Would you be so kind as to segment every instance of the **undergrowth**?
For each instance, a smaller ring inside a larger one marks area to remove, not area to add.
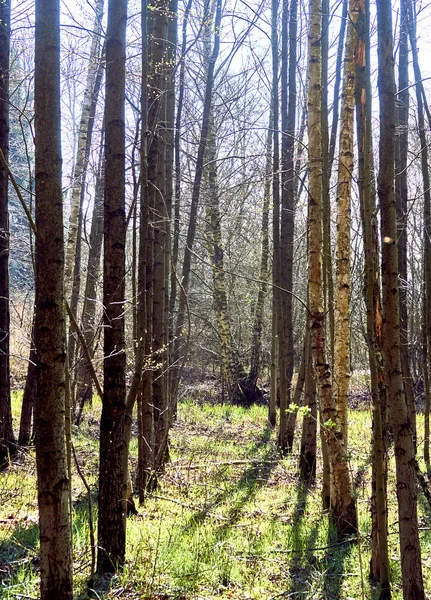
[[[127,561],[123,572],[109,581],[95,581],[93,598],[131,598],[153,600],[209,600],[220,598],[268,600],[282,598],[329,600],[372,599],[378,596],[367,578],[370,553],[370,517],[369,513],[371,416],[369,410],[350,411],[351,471],[356,487],[360,532],[358,538],[339,540],[320,504],[320,462],[316,485],[306,488],[297,481],[298,442],[291,457],[281,458],[276,447],[276,434],[267,424],[265,406],[253,406],[249,409],[185,400],[179,405],[179,414],[170,436],[170,459],[159,487],[139,509],[139,514],[128,518],[127,533]],[[0,599],[38,598],[38,534],[34,450],[21,452],[6,471],[0,474]],[[76,598],[86,598],[91,561],[87,495],[83,483],[73,469],[73,510],[74,566]],[[99,402],[95,401],[80,428],[73,427],[73,441],[80,466],[91,486],[94,517],[97,523],[97,483]],[[389,483],[389,539],[394,600],[402,599],[393,468],[394,459],[391,455]],[[430,507],[420,494],[420,528],[426,589],[431,593],[431,546]],[[131,470],[136,469],[136,443],[132,443]],[[14,415],[18,424],[20,397],[14,398]],[[419,415],[419,432],[423,424]]]

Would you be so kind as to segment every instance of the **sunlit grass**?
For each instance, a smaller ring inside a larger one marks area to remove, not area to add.
[[[296,478],[301,420],[297,424],[298,432],[292,457],[281,458],[276,449],[276,433],[268,427],[266,407],[253,405],[250,409],[186,400],[179,405],[178,419],[171,432],[170,461],[158,488],[139,509],[139,514],[128,519],[127,560],[124,570],[107,587],[96,581],[96,590],[99,598],[184,599],[214,599],[222,597],[243,600],[280,598],[342,600],[355,599],[376,597],[368,580],[371,528],[369,510],[370,479],[371,415],[369,409],[350,411],[350,469],[357,486],[359,540],[339,540],[322,508],[319,483],[310,488],[301,487]],[[0,566],[0,598],[37,597],[38,577],[38,535],[34,451],[22,454],[0,477]],[[77,598],[84,597],[91,564],[90,538],[87,497],[83,483],[73,468],[73,497],[74,573]],[[98,422],[101,402],[95,399],[79,428],[72,426],[73,441],[80,466],[92,490],[92,501],[95,523],[97,519]],[[394,457],[390,449],[389,498],[389,537],[394,600],[402,599],[394,481]],[[427,590],[431,590],[431,533],[429,525],[430,508],[421,495],[419,503],[424,574]],[[18,422],[20,397],[13,396],[15,426]],[[136,465],[137,443],[131,442],[132,470]],[[418,416],[418,441],[423,435],[423,418]]]

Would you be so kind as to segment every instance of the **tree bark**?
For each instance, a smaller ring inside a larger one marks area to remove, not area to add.
[[[332,392],[331,371],[325,355],[325,316],[323,303],[322,252],[322,158],[321,133],[321,103],[320,99],[321,83],[321,56],[320,52],[321,28],[321,0],[310,0],[308,100],[309,210],[308,235],[309,269],[309,304],[310,312],[312,353],[321,412],[323,418],[325,435],[330,453],[331,467],[331,500],[330,513],[340,535],[356,531],[356,511],[342,436],[338,428]]]
[[[337,238],[336,261],[335,331],[334,357],[334,398],[339,426],[342,433],[346,449],[348,438],[348,398],[350,375],[350,321],[349,317],[350,295],[350,252],[351,208],[350,201],[354,161],[354,108],[355,68],[354,55],[357,40],[356,25],[358,20],[359,2],[355,0],[351,0],[349,4],[349,19],[345,52],[339,148],[338,176],[337,185]]]
[[[395,188],[397,217],[398,265],[400,283],[399,290],[400,312],[400,347],[405,397],[414,436],[416,441],[416,414],[413,382],[411,374],[409,348],[407,300],[407,224],[408,202],[408,185],[407,181],[408,169],[408,124],[409,102],[409,78],[408,22],[404,0],[400,4],[400,28],[398,74],[398,97],[396,106],[397,114],[397,129],[395,153],[395,173],[396,177]],[[420,109],[418,104],[418,114]]]
[[[60,35],[59,0],[36,0],[35,42],[35,161],[36,205],[35,216],[37,232],[36,241],[35,304],[35,343],[37,355],[37,393],[35,405],[35,437],[40,535],[40,587],[42,600],[72,599],[71,527],[69,497],[70,483],[67,472],[65,442],[65,361],[66,357],[63,277],[64,273],[64,253],[61,166],[60,71]]]
[[[417,501],[414,448],[412,425],[409,418],[404,395],[400,349],[399,288],[398,275],[398,256],[396,240],[396,207],[394,189],[395,172],[394,168],[395,150],[395,88],[392,25],[392,9],[390,0],[381,0],[377,5],[378,57],[378,84],[380,104],[380,128],[378,194],[380,203],[382,252],[383,350],[385,376],[388,398],[388,411],[391,427],[394,437],[401,560],[404,598],[425,599],[423,584],[417,514]]]
[[[12,424],[10,385],[10,357],[9,353],[10,337],[9,282],[9,239],[10,235],[9,226],[8,197],[8,172],[4,166],[0,164],[0,467],[5,465],[9,456],[15,453],[16,447]],[[8,161],[9,139],[9,67],[10,45],[10,13],[11,9],[10,0],[5,0],[0,5],[0,146],[6,161]]]
[[[294,158],[296,116],[297,89],[296,82],[297,58],[297,0],[292,0],[289,8],[287,0],[283,1],[282,32],[281,104],[281,123],[282,127],[281,150],[281,214],[280,237],[280,264],[282,265],[280,279],[282,288],[287,291],[281,294],[281,308],[283,315],[286,363],[286,382],[287,406],[290,406],[291,388],[294,364],[293,345],[293,265],[295,202],[295,181]],[[281,447],[286,445],[288,452],[292,452],[295,420],[287,418],[285,424],[285,431],[280,430],[279,435]]]
[[[108,4],[108,21],[106,43],[105,155],[104,243],[104,286],[103,290],[104,322],[104,394],[100,427],[99,503],[98,526],[98,554],[97,569],[99,573],[115,572],[123,565],[125,557],[126,525],[125,501],[127,489],[124,467],[124,457],[126,450],[124,435],[126,400],[126,364],[124,318],[125,284],[125,133],[125,73],[127,0],[110,0]]]
[[[374,173],[371,130],[372,121],[370,67],[370,23],[369,0],[367,0],[359,14],[358,21],[358,39],[355,53],[356,73],[356,109],[358,152],[358,182],[364,245],[364,296],[366,308],[366,335],[369,357],[373,414],[373,445],[371,506],[372,526],[372,551],[370,563],[370,575],[373,580],[380,581],[380,599],[384,600],[390,597],[387,513],[387,491],[386,480],[387,464],[384,419],[386,400],[386,389],[384,384],[383,365],[381,356],[382,328],[379,257],[379,245],[376,218],[376,194]]]

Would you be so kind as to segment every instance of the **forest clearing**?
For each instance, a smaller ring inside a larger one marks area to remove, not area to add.
[[[367,576],[370,556],[371,416],[366,399],[349,413],[350,443],[349,467],[355,484],[359,522],[358,535],[340,540],[321,504],[321,465],[319,456],[318,477],[314,484],[305,487],[297,478],[299,447],[296,441],[292,455],[280,457],[274,430],[267,424],[267,407],[255,405],[248,409],[217,403],[212,382],[195,389],[194,400],[184,399],[180,402],[178,418],[172,430],[170,450],[171,456],[157,490],[150,494],[136,514],[128,517],[128,537],[124,570],[113,579],[99,580],[92,597],[150,600],[213,600],[224,597],[239,600],[271,600],[286,598],[298,600],[354,600],[379,598]],[[0,598],[8,600],[38,598],[38,538],[34,451],[22,451],[8,472],[0,474]],[[75,469],[72,486],[74,567],[76,598],[86,598],[91,561],[87,492]],[[82,425],[73,429],[73,442],[79,465],[91,489],[93,520],[97,521],[97,482],[99,401],[95,400]],[[402,599],[402,594],[392,447],[389,451],[388,497],[389,501],[389,553],[394,600]],[[431,508],[424,496],[419,494],[419,519],[425,589],[431,598]],[[131,447],[133,470],[137,463],[137,446],[135,442]],[[422,440],[423,418],[418,414],[418,435]],[[18,418],[19,402],[15,395],[14,416]]]

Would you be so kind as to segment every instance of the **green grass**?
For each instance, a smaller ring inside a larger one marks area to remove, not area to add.
[[[123,572],[109,582],[97,582],[95,586],[98,598],[117,598],[207,600],[222,598],[267,600],[274,598],[345,600],[363,598],[374,599],[376,595],[367,579],[370,553],[370,519],[369,512],[371,416],[368,410],[350,412],[351,471],[353,477],[360,481],[357,489],[360,543],[338,540],[321,505],[319,483],[308,489],[297,482],[298,440],[292,456],[282,459],[276,449],[276,433],[267,426],[265,407],[254,406],[249,409],[188,401],[180,403],[178,419],[171,433],[171,460],[157,490],[128,522],[127,562]],[[19,454],[9,469],[0,475],[0,598],[38,598],[38,535],[34,452]],[[73,501],[74,569],[76,598],[84,598],[90,568],[88,510],[85,489],[75,471],[73,477]],[[73,427],[73,438],[80,465],[93,489],[92,499],[96,522],[99,402],[95,401],[80,429]],[[389,485],[389,537],[394,600],[402,599],[393,470],[393,458],[391,454]],[[419,504],[424,573],[428,594],[431,590],[431,553],[430,508],[421,495]],[[133,441],[131,465],[136,468],[136,445]],[[14,398],[14,417],[19,415],[19,396]],[[419,440],[424,425],[419,415]]]

